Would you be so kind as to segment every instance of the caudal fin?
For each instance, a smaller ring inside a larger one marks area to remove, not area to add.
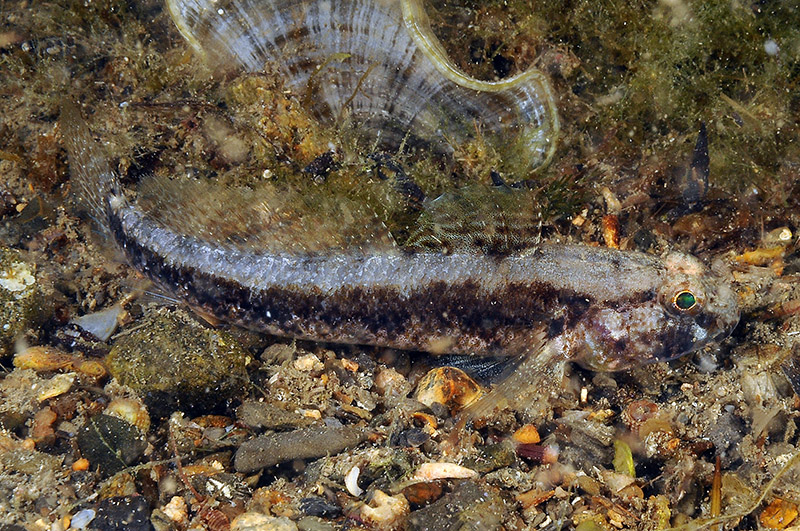
[[[101,144],[93,138],[91,132],[76,103],[69,101],[62,103],[60,121],[63,136],[68,153],[72,187],[79,199],[87,208],[102,230],[106,230],[108,224],[109,202],[112,196],[118,196],[120,189],[118,176],[112,168],[108,154]]]

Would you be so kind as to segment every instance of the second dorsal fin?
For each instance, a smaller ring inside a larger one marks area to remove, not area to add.
[[[493,186],[470,186],[454,192],[449,192],[429,202],[419,218],[418,227],[407,240],[404,247],[414,251],[440,251],[446,253],[457,251],[471,251],[496,255],[506,255],[536,246],[539,241],[541,225],[539,210],[535,205],[536,194],[532,191]]]

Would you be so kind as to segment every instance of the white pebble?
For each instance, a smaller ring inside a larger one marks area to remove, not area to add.
[[[96,516],[96,511],[92,509],[83,509],[71,517],[70,524],[70,529],[85,529],[88,525]]]
[[[771,56],[776,56],[780,49],[776,41],[772,39],[767,39],[764,43],[764,49],[767,54]]]
[[[348,472],[345,477],[345,485],[349,493],[357,497],[361,496],[364,491],[359,487],[357,482],[360,474],[360,468],[357,466],[353,466]]]

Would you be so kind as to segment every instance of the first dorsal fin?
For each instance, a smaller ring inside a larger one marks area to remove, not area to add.
[[[251,249],[275,253],[304,255],[326,253],[345,250],[349,252],[386,251],[394,248],[394,241],[385,225],[369,205],[345,197],[320,193],[299,192],[271,183],[260,183],[255,188],[226,186],[212,181],[198,180],[182,180],[159,177],[149,177],[142,182],[139,189],[138,204],[145,215],[181,234],[230,248]]]

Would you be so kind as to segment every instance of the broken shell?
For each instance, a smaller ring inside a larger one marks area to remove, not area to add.
[[[137,400],[124,398],[116,398],[110,402],[105,411],[106,414],[122,419],[135,426],[144,433],[147,433],[150,427],[150,417],[146,408],[142,403]]]
[[[109,308],[92,313],[83,315],[73,319],[70,322],[78,326],[93,335],[101,341],[106,341],[110,338],[117,326],[120,318],[124,311],[121,304],[115,304]]]
[[[38,372],[53,371],[70,367],[72,366],[73,356],[55,348],[44,346],[35,346],[28,348],[14,356],[13,364],[16,368],[25,369],[32,369]]]
[[[94,378],[101,378],[108,374],[103,364],[95,360],[86,360],[81,355],[70,354],[49,346],[33,346],[15,355],[13,362],[14,366],[21,369],[30,369],[40,372],[46,372],[60,370],[69,370],[78,372]]]
[[[444,404],[452,412],[457,412],[479,398],[483,394],[480,386],[462,370],[452,367],[441,367],[429,371],[418,384],[416,395],[418,401],[430,407],[434,403]]]
[[[345,485],[349,493],[358,498],[364,491],[358,485],[358,478],[360,474],[360,468],[357,466],[353,466],[347,473],[344,479]]]
[[[365,522],[374,526],[380,529],[393,529],[400,528],[405,518],[410,513],[410,507],[408,502],[402,494],[394,496],[390,496],[379,490],[375,490],[369,505],[366,504],[361,507],[361,517]]]
[[[430,481],[440,479],[465,479],[474,477],[478,475],[476,471],[453,463],[438,462],[436,463],[425,463],[421,465],[413,476],[412,480],[419,481]]]
[[[162,509],[163,513],[173,522],[179,526],[184,527],[189,524],[188,519],[187,504],[183,497],[179,496],[173,496],[169,502]]]
[[[41,402],[68,392],[71,388],[75,380],[76,374],[74,373],[65,373],[63,374],[57,374],[43,383],[37,394],[37,399]]]

